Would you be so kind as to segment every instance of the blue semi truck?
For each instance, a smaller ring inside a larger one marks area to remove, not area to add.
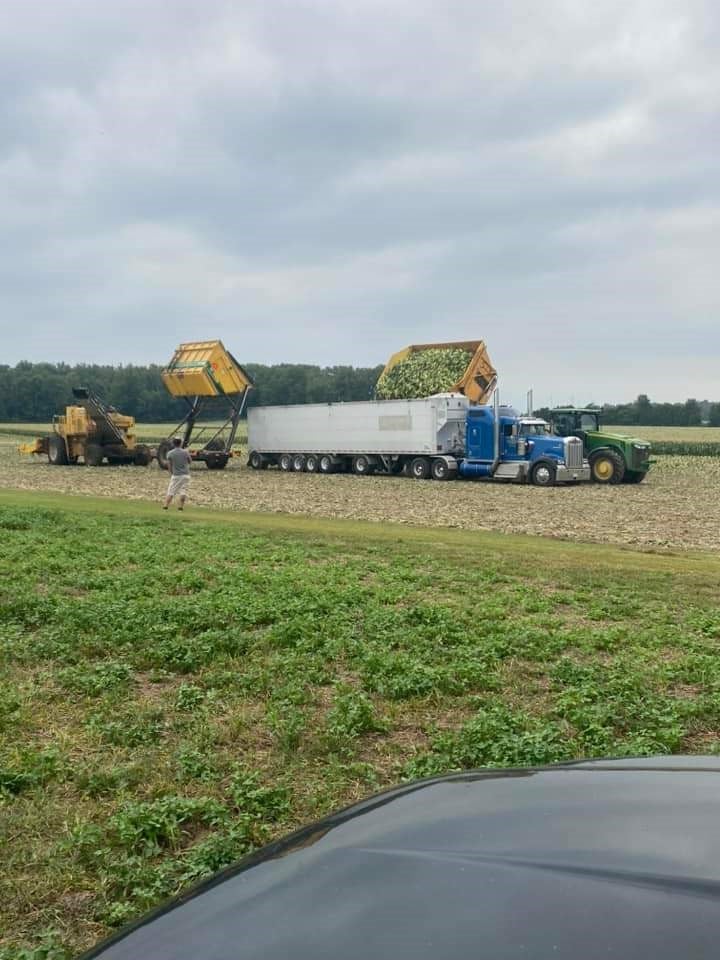
[[[452,480],[458,477],[528,482],[541,486],[590,480],[589,467],[583,456],[582,441],[575,437],[558,438],[539,431],[529,434],[522,427],[522,419],[514,409],[500,406],[496,396],[495,405],[472,405],[464,395],[450,393],[420,399],[296,405],[251,408],[248,415],[249,467],[259,470],[275,465],[285,472],[329,473],[347,471],[361,476],[375,473],[402,474],[418,479]]]

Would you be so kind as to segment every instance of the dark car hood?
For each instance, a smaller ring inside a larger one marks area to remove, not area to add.
[[[710,757],[672,757],[640,760],[599,761],[528,770],[478,772],[425,781],[384,793],[327,819],[255,854],[88,954],[106,960],[246,960],[328,960],[514,958],[711,958],[720,954],[720,760]]]

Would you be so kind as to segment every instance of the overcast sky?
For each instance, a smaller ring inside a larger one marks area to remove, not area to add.
[[[220,337],[241,361],[374,365],[408,343],[483,337],[500,372],[505,399],[519,403],[531,385],[537,402],[621,401],[645,390],[653,399],[720,398],[720,6],[712,0],[502,0],[117,0],[0,0],[0,361],[166,362],[179,341]]]

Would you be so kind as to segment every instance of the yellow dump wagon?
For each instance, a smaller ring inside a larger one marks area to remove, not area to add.
[[[408,358],[411,354],[428,350],[448,349],[463,350],[468,353],[468,364],[461,378],[453,384],[448,383],[444,392],[456,392],[465,395],[471,402],[480,404],[488,401],[493,394],[497,381],[497,373],[490,360],[485,343],[481,340],[462,341],[411,345],[391,356],[381,375],[380,380],[394,367]]]
[[[241,394],[252,385],[252,380],[230,353],[225,348],[220,340],[184,343],[177,348],[169,364],[162,372],[161,377],[170,394],[177,397],[211,397]]]
[[[171,395],[183,399],[188,407],[187,413],[170,437],[160,443],[157,449],[157,458],[161,466],[167,467],[167,454],[172,444],[172,436],[181,435],[184,447],[189,450],[193,459],[205,463],[209,469],[223,469],[233,455],[233,444],[249,391],[254,385],[251,377],[219,340],[186,342],[179,346],[161,376],[166,388]]]

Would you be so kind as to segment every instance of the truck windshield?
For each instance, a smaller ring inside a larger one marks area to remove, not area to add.
[[[520,431],[522,436],[545,435],[548,431],[546,423],[522,423]]]

